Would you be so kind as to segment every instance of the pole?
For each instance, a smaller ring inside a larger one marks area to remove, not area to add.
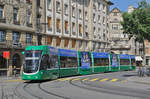
[[[7,80],[8,78],[8,71],[9,73],[8,68],[8,57],[7,60]]]

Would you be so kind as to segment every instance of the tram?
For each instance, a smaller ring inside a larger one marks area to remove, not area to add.
[[[105,52],[106,53],[94,52],[89,52],[79,51],[67,49],[59,49],[49,46],[45,45],[42,45],[38,46],[27,46],[24,52],[23,51],[24,57],[23,68],[22,79],[25,80],[41,80],[56,79],[60,77],[72,76],[77,75],[86,75],[98,73],[104,72],[102,73],[109,72],[113,72],[125,70],[134,70],[135,68],[135,56],[133,55],[122,54],[116,55],[118,54],[113,54]]]

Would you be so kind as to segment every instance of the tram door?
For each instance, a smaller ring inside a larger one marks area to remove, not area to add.
[[[80,68],[79,73],[85,75],[83,74],[88,74],[92,73],[92,64],[91,53],[89,52],[80,52],[80,66],[79,70]]]

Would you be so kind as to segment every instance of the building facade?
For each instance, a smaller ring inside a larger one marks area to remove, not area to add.
[[[110,39],[112,43],[111,44],[111,51],[112,51],[118,54],[125,54],[138,55],[142,55],[143,51],[142,47],[143,47],[141,43],[135,41],[135,37],[131,37],[129,40],[129,36],[127,34],[123,33],[122,27],[120,23],[122,20],[123,22],[122,13],[118,8],[114,8],[114,10],[113,8],[110,14]],[[133,6],[129,6],[128,9],[128,13],[130,13],[134,10]]]
[[[46,23],[48,23],[46,26],[46,44],[49,45],[60,48],[75,49],[75,50],[88,51],[100,51],[105,52],[103,51],[108,51],[109,47],[109,20],[109,6],[113,4],[110,1],[106,0],[46,0]]]
[[[105,52],[109,51],[110,47],[109,36],[109,8],[113,3],[108,0],[0,0],[0,64],[0,75],[4,75],[4,71],[10,75],[12,75],[13,68],[16,66],[19,72],[21,69],[23,60],[23,56],[21,52],[23,51],[27,45],[49,45],[54,47],[61,48],[71,49],[85,51],[96,51]],[[9,51],[10,53],[9,65],[7,68],[7,61],[3,57],[3,51]],[[6,71],[8,67],[8,73]]]
[[[17,67],[18,71],[21,69],[23,56],[22,56],[21,52],[24,51],[25,47],[28,45],[36,45],[37,41],[37,36],[36,38],[35,30],[33,25],[35,24],[33,20],[32,1],[30,0],[0,0],[0,75],[6,74],[7,68],[8,68],[9,71],[8,74],[11,75],[12,73],[12,69],[15,65]],[[9,67],[7,65],[6,59],[3,58],[3,51],[8,51],[10,52]]]

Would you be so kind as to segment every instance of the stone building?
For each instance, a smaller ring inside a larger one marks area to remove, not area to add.
[[[46,0],[46,23],[48,23],[46,26],[46,43],[47,45],[51,45],[60,48],[64,48],[80,50],[85,51],[99,51],[103,52],[109,50],[109,23],[109,6],[113,4],[110,1],[106,0]]]
[[[8,74],[11,75],[14,66],[17,66],[18,71],[21,69],[23,56],[21,53],[27,45],[48,45],[60,48],[72,49],[84,51],[98,51],[102,52],[109,51],[109,44],[110,46],[109,37],[109,8],[113,3],[108,0],[0,0],[0,76],[4,73],[1,71],[7,71],[6,61],[3,57],[3,51],[10,51],[9,67],[8,71],[9,70]]]
[[[12,73],[12,69],[15,65],[17,67],[18,71],[20,70],[22,63],[23,56],[22,56],[21,52],[24,51],[25,47],[28,45],[36,45],[37,41],[37,37],[35,33],[34,24],[35,24],[33,20],[32,5],[32,0],[0,0],[0,75],[6,74],[7,68],[7,64],[6,59],[3,58],[3,51],[8,51],[10,52],[9,67],[9,73],[7,74],[11,75]]]
[[[120,23],[122,20],[123,22],[122,16],[122,12],[117,8],[115,8],[111,10],[110,15],[110,39],[112,43],[111,44],[111,51],[112,51],[118,54],[125,54],[138,55],[142,55],[143,51],[142,48],[142,44],[138,43],[140,42],[135,42],[135,37],[131,37],[131,38],[130,40],[128,35],[123,33],[122,27]],[[134,10],[133,6],[129,6],[128,9],[128,13],[130,13]]]

